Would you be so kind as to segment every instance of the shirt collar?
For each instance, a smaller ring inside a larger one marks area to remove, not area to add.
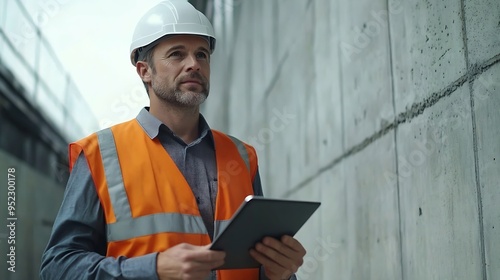
[[[149,112],[149,107],[144,107],[139,113],[136,118],[136,119],[143,129],[148,136],[152,139],[158,137],[162,125],[173,135],[174,135],[170,128],[164,124]],[[210,128],[207,122],[200,112],[199,127],[199,135],[200,135],[198,139],[202,139],[207,136],[213,146],[213,136]],[[195,140],[196,143],[199,140]]]

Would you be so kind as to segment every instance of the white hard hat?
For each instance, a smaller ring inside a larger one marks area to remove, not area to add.
[[[135,66],[138,57],[137,53],[140,48],[144,47],[167,35],[184,34],[207,36],[209,43],[211,53],[215,48],[215,32],[208,18],[202,13],[197,10],[186,0],[169,0],[161,2],[152,8],[141,18],[137,24],[134,32],[130,49],[130,58],[133,65]]]

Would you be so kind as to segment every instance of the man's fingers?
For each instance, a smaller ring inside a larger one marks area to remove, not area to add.
[[[178,244],[158,254],[157,261],[157,272],[160,279],[182,279],[206,279],[210,272],[212,270],[223,265],[224,261],[225,253],[221,251],[212,251],[206,246],[196,246],[189,244]]]
[[[269,277],[272,276],[285,278],[287,274],[288,275],[292,274],[293,272],[277,263],[274,260],[254,249],[250,249],[250,255],[259,263],[264,267],[266,271],[266,275]]]
[[[306,252],[305,248],[303,247],[299,241],[292,237],[287,235],[286,235],[281,238],[281,242],[282,242],[287,245],[292,249],[297,252],[303,256],[305,256]]]
[[[190,263],[191,267],[185,267],[186,270],[191,271],[199,271],[212,270],[223,265],[224,264],[224,260],[218,260],[220,261],[206,262],[200,262],[194,261]]]
[[[221,251],[216,251],[207,249],[210,247],[205,246],[197,247],[199,246],[194,246],[194,248],[192,252],[190,252],[189,257],[187,260],[199,262],[203,262],[207,263],[223,261],[225,257],[225,252]]]
[[[297,253],[287,248],[281,248],[282,251],[277,251],[275,248],[267,246],[261,243],[257,243],[255,247],[257,251],[265,256],[270,260],[277,264],[281,267],[290,271],[295,272],[298,270],[298,266],[295,262],[294,256],[290,254],[297,254]]]
[[[180,250],[177,257],[189,266],[183,268],[188,270],[197,269],[208,269],[210,270],[218,267],[224,264],[225,252],[221,251],[217,251],[209,250],[210,245],[204,246],[197,246],[189,244],[180,244],[176,246]]]
[[[278,252],[279,252],[284,255],[288,256],[292,256],[299,255],[299,253],[287,245],[275,239],[270,237],[266,237],[262,242],[262,244],[266,245],[268,247],[272,248]]]
[[[286,268],[277,263],[266,255],[254,249],[250,249],[250,254],[255,260],[268,269],[274,272],[283,271],[281,270],[286,270]]]
[[[262,243],[266,246],[272,248],[276,251],[289,258],[298,261],[302,259],[302,258],[305,254],[305,250],[298,242],[298,246],[292,241],[296,241],[296,240],[290,237],[293,240],[289,240],[285,239],[286,243],[275,239],[270,237],[265,237]],[[301,265],[303,263],[298,263],[297,265]]]
[[[270,237],[265,237],[261,243],[257,243],[254,250],[253,248],[250,252],[251,256],[257,261],[263,265],[266,274],[269,278],[273,279],[277,278],[282,279],[288,278],[292,274],[296,272],[303,263],[303,258],[306,253],[306,251],[301,244],[297,240],[290,236],[283,236],[280,240]]]
[[[197,263],[204,269],[212,270],[223,265],[226,253],[222,251],[218,251],[210,250],[210,245],[205,245],[207,246],[196,247],[197,252],[192,255],[192,261]]]

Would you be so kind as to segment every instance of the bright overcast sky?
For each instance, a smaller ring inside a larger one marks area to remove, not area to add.
[[[43,32],[66,69],[70,74],[77,85],[80,91],[91,107],[101,127],[105,127],[135,117],[141,108],[149,103],[146,93],[141,82],[128,58],[131,39],[135,26],[141,15],[161,0],[128,0],[124,1],[108,0],[48,0],[39,3],[49,2],[58,3],[50,8],[49,19],[40,26]]]

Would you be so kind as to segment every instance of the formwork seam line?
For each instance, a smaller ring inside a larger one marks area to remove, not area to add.
[[[313,181],[322,174],[335,166],[343,160],[363,150],[372,143],[379,139],[400,125],[400,124],[408,122],[420,115],[427,109],[433,106],[440,100],[448,96],[449,96],[468,81],[473,81],[483,72],[487,70],[500,61],[500,53],[492,58],[481,64],[475,65],[469,71],[445,88],[432,94],[423,100],[414,104],[404,112],[400,113],[393,122],[385,125],[381,129],[365,139],[360,143],[352,147],[347,151],[324,166],[320,168],[313,175],[309,176],[292,188],[282,194],[282,197],[289,197]]]
[[[397,205],[398,219],[399,248],[400,270],[400,279],[403,280],[405,279],[404,267],[403,250],[403,234],[401,212],[401,205],[400,186],[399,171],[398,150],[397,131],[398,127],[396,126],[393,133],[394,143],[395,174],[397,175],[396,182]],[[390,69],[391,77],[394,77],[394,67],[392,42],[391,29],[391,16],[392,14],[390,10],[390,0],[387,0],[387,4],[388,16],[387,20],[388,26],[387,25],[389,44],[389,53]],[[394,115],[397,111],[396,109],[395,84],[395,79],[391,79],[391,91],[393,111]]]
[[[477,137],[476,121],[473,88],[474,81],[477,76],[483,72],[481,67],[473,64],[471,68],[469,57],[468,46],[467,28],[465,14],[465,5],[464,0],[461,0],[461,12],[462,30],[465,60],[468,74],[472,74],[468,78],[469,83],[470,101],[471,118],[474,161],[474,166],[475,174],[477,203],[478,213],[480,252],[482,265],[481,270],[483,280],[487,280],[486,259],[485,253],[486,255],[484,240],[484,228],[483,224],[482,201],[481,187],[480,183],[478,150]]]

